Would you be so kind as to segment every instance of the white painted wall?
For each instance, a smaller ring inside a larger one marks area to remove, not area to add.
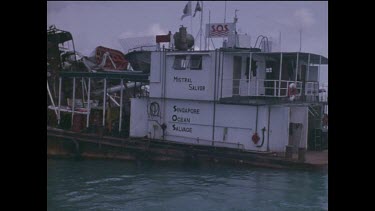
[[[242,144],[246,150],[263,151],[267,151],[268,133],[268,106],[258,106],[258,121],[257,132],[261,139],[257,145],[253,143],[251,138],[256,130],[256,106],[216,104],[215,129],[213,132],[214,111],[212,102],[165,99],[165,108],[163,108],[163,101],[156,99],[132,99],[131,136],[142,137],[146,135],[152,138],[161,139],[162,133],[161,124],[165,123],[167,127],[165,131],[165,137],[167,140],[191,143],[198,143],[198,139],[200,144],[211,145],[212,140],[226,143],[215,143],[215,145],[221,145],[229,147],[237,147],[237,144]],[[150,116],[149,107],[152,102],[158,102],[160,110],[160,116]],[[282,114],[290,110],[276,109],[272,112],[273,118],[284,115]],[[274,149],[278,147],[279,138],[283,140],[280,135],[277,135],[275,140],[270,143],[276,145],[269,148]],[[288,118],[281,118],[277,121],[287,125]],[[263,137],[262,128],[266,129],[264,133],[264,143],[262,147],[256,147],[261,144]],[[224,134],[225,129],[228,132]]]
[[[162,139],[163,132],[160,126],[164,122],[167,126],[164,136],[166,140],[198,144],[211,145],[213,140],[216,146],[236,147],[241,143],[246,150],[267,151],[267,145],[271,151],[284,152],[288,142],[290,121],[304,124],[303,138],[302,145],[307,145],[307,107],[293,107],[271,106],[270,111],[268,106],[258,106],[258,121],[256,122],[257,107],[248,105],[238,105],[216,104],[216,110],[214,118],[213,90],[215,75],[215,52],[203,55],[202,70],[173,70],[174,55],[166,55],[166,67],[164,75],[163,55],[169,52],[153,52],[151,57],[150,98],[131,99],[131,115],[130,136],[135,137],[149,136],[151,138]],[[233,54],[224,54],[223,79],[232,79],[233,75]],[[253,81],[265,78],[265,62],[261,56],[254,55],[253,58],[258,61],[257,78],[252,77]],[[224,80],[223,97],[231,97],[233,81],[229,80]],[[150,105],[153,101],[159,104],[159,112],[157,116],[150,115]],[[258,147],[253,143],[251,138],[256,130],[260,138],[258,145],[260,145],[264,135],[264,143],[262,147]],[[246,59],[247,55],[243,55],[241,77],[246,80],[245,72],[246,68]],[[189,84],[205,86],[204,91],[189,90]],[[192,82],[177,82],[173,77],[188,78]],[[219,97],[221,90],[221,84],[217,84]],[[160,99],[164,92],[166,99]],[[165,93],[163,86],[165,76]],[[263,136],[262,128],[266,129]],[[217,81],[221,83],[221,77]],[[255,89],[255,81],[252,85]],[[260,94],[263,89],[259,89]]]
[[[139,99],[140,98],[131,98],[131,102],[130,123],[130,136],[133,137],[143,137],[147,135],[148,133],[148,118],[146,110],[147,112],[147,99],[143,98]]]
[[[181,99],[204,100],[208,100],[213,99],[214,87],[214,75],[215,71],[214,66],[214,52],[210,52],[209,54],[202,54],[202,70],[191,70],[188,68],[184,70],[175,70],[173,66],[175,58],[175,54],[167,54],[166,59],[166,88],[165,93],[166,97],[171,98]],[[187,78],[189,81],[182,80]],[[187,55],[193,55],[192,53]]]
[[[224,53],[223,60],[223,67],[219,69],[222,69],[222,73],[220,75],[220,79],[219,77],[220,83],[222,80],[222,85],[223,87],[220,86],[220,93],[222,93],[222,97],[232,97],[233,87],[233,54]]]
[[[152,87],[150,90],[150,97],[161,97],[162,91],[162,81],[163,83],[162,76],[162,72],[160,72],[164,69],[162,68],[163,58],[162,60],[163,52],[152,52],[151,55],[151,64],[150,69],[151,67],[150,75],[149,80],[150,78],[150,87]]]
[[[200,138],[198,139],[212,140],[212,134],[213,112],[213,103],[200,101],[180,100],[166,100],[165,121],[167,125],[167,130],[166,128],[167,135],[174,136],[178,136],[187,137],[195,139]]]
[[[250,94],[251,96],[255,96],[257,93],[256,86],[257,88],[257,79],[258,81],[258,95],[264,95],[264,93],[265,93],[263,80],[265,79],[265,59],[263,56],[255,54],[253,54],[252,57],[257,63],[257,72],[256,77],[251,76],[250,85]]]
[[[269,143],[270,151],[279,152],[285,152],[285,146],[288,145],[289,131],[290,108],[288,107],[279,107],[273,106],[272,108],[271,106],[270,119],[270,132]]]
[[[246,150],[263,151],[267,151],[267,144],[269,144],[269,150],[274,151],[283,152],[288,142],[288,137],[289,119],[293,119],[296,123],[303,122],[307,125],[307,117],[301,118],[308,111],[303,107],[294,107],[290,116],[288,107],[271,107],[270,118],[270,136],[268,141],[268,106],[258,106],[258,133],[260,140],[256,146],[251,139],[256,129],[256,106],[216,104],[216,112],[214,138],[212,138],[213,132],[213,102],[192,101],[180,100],[166,100],[165,105],[165,112],[162,100],[145,98],[137,99],[135,98],[131,100],[130,136],[135,137],[142,137],[147,136],[151,138],[162,139],[162,130],[160,125],[164,123],[168,126],[165,131],[165,139],[174,141],[197,144],[199,139],[199,144],[211,145],[212,140],[226,143],[213,143],[216,145],[220,145],[237,148],[236,144],[242,144]],[[150,116],[149,107],[152,102],[157,102],[160,106],[160,116]],[[307,146],[307,130],[304,129],[303,137],[304,139],[302,143]],[[262,128],[266,129],[264,133],[264,143],[262,147],[256,147],[261,144],[263,137]],[[191,109],[192,112],[179,112],[178,109]],[[225,136],[224,130],[228,130]]]
[[[239,143],[244,145],[245,149],[251,150],[262,151],[266,151],[267,141],[267,130],[265,133],[264,142],[263,146],[259,148],[252,142],[251,138],[255,131],[256,127],[256,106],[238,105],[231,105],[220,104],[216,105],[217,111],[216,109],[215,132],[215,140],[228,142],[231,143]],[[267,112],[267,106],[258,106],[258,134],[261,140],[258,144],[259,146],[262,139],[262,133],[261,129],[265,126],[268,131],[267,126],[268,119]],[[224,141],[224,128],[227,128],[227,133],[226,138]]]
[[[162,139],[163,132],[161,126],[164,121],[163,120],[163,114],[165,111],[165,105],[164,101],[158,98],[148,98],[147,103],[147,110],[143,112],[147,113],[148,121],[148,133],[150,138],[157,139]],[[156,103],[158,106],[158,114],[155,115],[151,113],[151,112],[150,108],[152,103]]]
[[[309,69],[307,76],[306,82],[307,81],[318,81],[318,66],[310,66]]]
[[[250,54],[238,54],[224,53],[224,62],[223,67],[224,65],[223,76],[223,84],[222,97],[233,97],[232,91],[233,87],[233,56],[241,56],[242,58],[241,74],[240,89],[240,95],[243,96],[256,95],[257,80],[259,80],[258,84],[258,94],[263,96],[265,92],[263,80],[265,79],[265,58],[260,55],[253,54],[251,58],[257,62],[257,72],[256,77],[252,77],[251,70],[249,71],[251,75],[248,83],[247,81],[246,72],[246,61]],[[221,74],[220,79],[221,81]]]

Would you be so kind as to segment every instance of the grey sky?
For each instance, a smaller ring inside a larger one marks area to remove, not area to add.
[[[191,27],[190,16],[180,20],[184,7],[188,1],[179,1],[171,2],[163,1],[113,2],[73,2],[66,1],[62,2],[47,2],[47,26],[54,24],[58,28],[71,32],[75,41],[76,50],[87,55],[100,45],[123,51],[118,41],[121,38],[152,35],[168,33],[168,31],[175,33],[181,24],[189,28],[187,33],[191,33]],[[310,2],[306,1],[296,2],[259,2],[227,1],[226,22],[233,22],[235,8],[239,9],[237,29],[242,33],[246,33],[252,37],[252,46],[258,35],[272,36],[273,40],[278,41],[280,31],[282,35],[282,51],[299,51],[299,30],[302,29],[302,51],[320,54],[328,58],[328,2]],[[224,21],[224,1],[204,1],[204,23],[208,23],[208,11],[211,10],[211,22],[219,23]],[[193,35],[196,36],[199,28],[200,14],[193,18]],[[197,1],[192,1],[193,11]],[[221,39],[216,39],[217,47]]]

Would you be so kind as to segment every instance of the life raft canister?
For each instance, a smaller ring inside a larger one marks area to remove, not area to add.
[[[254,133],[252,137],[252,142],[253,140],[254,144],[257,144],[260,139],[260,138],[257,133]]]
[[[297,94],[297,89],[295,84],[293,83],[291,83],[288,88],[288,96],[291,101],[293,101],[295,98]]]

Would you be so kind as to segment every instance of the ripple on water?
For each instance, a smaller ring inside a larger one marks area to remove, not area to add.
[[[87,184],[94,184],[108,182],[114,182],[124,180],[121,178],[105,178],[101,179],[92,181],[84,182]]]
[[[97,161],[86,161],[48,160],[47,165],[47,202],[48,210],[164,210],[185,210],[189,211],[210,210],[328,210],[328,176],[326,172],[313,172],[274,170],[258,168],[242,168],[218,166],[214,167],[207,166],[201,167],[171,166],[165,166],[149,164],[139,165],[127,162]]]

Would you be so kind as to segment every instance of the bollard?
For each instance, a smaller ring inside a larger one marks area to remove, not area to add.
[[[302,162],[306,161],[305,160],[306,149],[304,148],[299,148],[298,151],[298,160]]]
[[[285,154],[285,158],[287,158],[291,159],[293,154],[293,146],[291,145],[287,145],[286,148]]]

